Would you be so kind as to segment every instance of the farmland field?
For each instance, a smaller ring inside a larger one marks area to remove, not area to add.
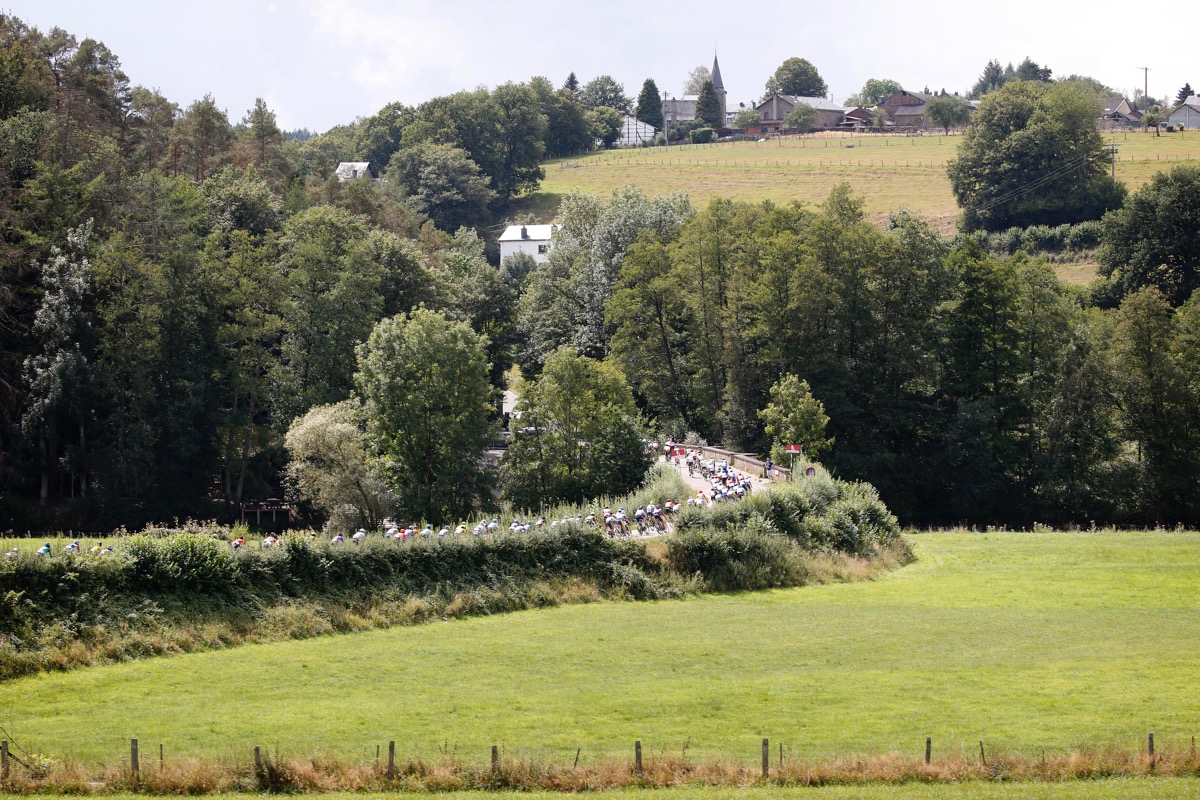
[[[842,133],[729,143],[619,150],[547,162],[540,195],[530,199],[531,206],[548,221],[553,216],[558,198],[574,190],[606,196],[614,189],[631,183],[652,196],[685,191],[697,205],[716,197],[753,201],[821,203],[835,184],[846,181],[864,200],[868,218],[882,225],[890,212],[903,207],[926,218],[944,233],[952,233],[958,212],[944,166],[956,153],[961,136],[926,135],[917,137]],[[1179,132],[1160,136],[1137,131],[1105,133],[1105,141],[1119,144],[1117,175],[1132,190],[1148,181],[1155,172],[1185,161],[1200,162],[1200,131]]]
[[[627,755],[635,738],[653,752],[753,760],[763,735],[782,745],[787,755],[821,759],[850,754],[917,752],[932,735],[936,754],[974,751],[981,739],[991,748],[1029,753],[1111,744],[1136,751],[1150,730],[1166,750],[1184,747],[1200,719],[1195,677],[1200,671],[1200,533],[1141,533],[963,533],[914,535],[917,562],[877,581],[655,602],[570,606],[498,616],[172,657],[19,679],[0,686],[0,720],[27,749],[106,762],[117,759],[133,735],[174,755],[223,757],[259,743],[285,754],[324,751],[365,759],[390,738],[404,757],[445,753],[482,761],[493,742],[511,754],[565,760],[582,747],[585,761]]]

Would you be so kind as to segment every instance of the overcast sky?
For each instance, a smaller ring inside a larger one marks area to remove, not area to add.
[[[1127,93],[1144,84],[1141,67],[1148,66],[1150,95],[1172,97],[1186,81],[1200,87],[1200,63],[1188,3],[1152,0],[1136,3],[1018,0],[984,3],[973,0],[868,0],[864,2],[746,2],[742,0],[535,2],[524,0],[85,0],[0,0],[0,7],[44,31],[54,26],[102,41],[118,56],[132,83],[157,88],[182,107],[210,92],[236,123],[260,96],[276,111],[281,128],[323,130],[373,113],[392,100],[414,105],[435,96],[543,75],[559,86],[572,70],[584,82],[600,74],[612,74],[634,98],[648,76],[664,91],[680,94],[687,73],[698,64],[710,65],[717,50],[731,108],[762,95],[764,82],[784,59],[798,55],[814,62],[838,102],[859,89],[867,78],[892,78],[912,90],[967,91],[990,58],[1017,64],[1026,56],[1053,69],[1055,76],[1086,74]]]

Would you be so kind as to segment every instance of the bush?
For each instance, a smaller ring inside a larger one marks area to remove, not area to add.
[[[690,132],[690,140],[692,144],[701,144],[710,143],[716,139],[716,132],[711,128],[700,128]]]

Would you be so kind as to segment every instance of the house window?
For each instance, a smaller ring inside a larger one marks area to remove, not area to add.
[[[538,244],[538,254],[543,255],[547,254],[551,247],[547,244]]]

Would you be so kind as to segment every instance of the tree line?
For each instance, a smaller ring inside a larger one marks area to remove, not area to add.
[[[559,246],[529,277],[517,323],[523,342],[516,359],[530,375],[561,345],[614,363],[625,373],[643,410],[664,435],[763,453],[771,448],[760,411],[790,393],[792,409],[819,400],[810,416],[826,414],[832,447],[826,462],[837,474],[870,481],[902,520],[917,524],[1071,522],[1176,523],[1200,520],[1200,466],[1194,457],[1200,417],[1200,303],[1127,269],[1120,246],[1155,212],[1147,191],[1138,220],[1127,209],[1107,219],[1102,259],[1111,278],[1092,291],[1062,284],[1046,261],[1023,253],[1003,258],[984,249],[984,234],[963,234],[948,242],[912,214],[895,213],[886,231],[864,221],[862,202],[841,185],[820,209],[716,200],[696,211],[682,197],[650,199],[626,188],[602,206],[596,198],[573,196],[562,204]],[[1182,175],[1161,191],[1177,198]]]

